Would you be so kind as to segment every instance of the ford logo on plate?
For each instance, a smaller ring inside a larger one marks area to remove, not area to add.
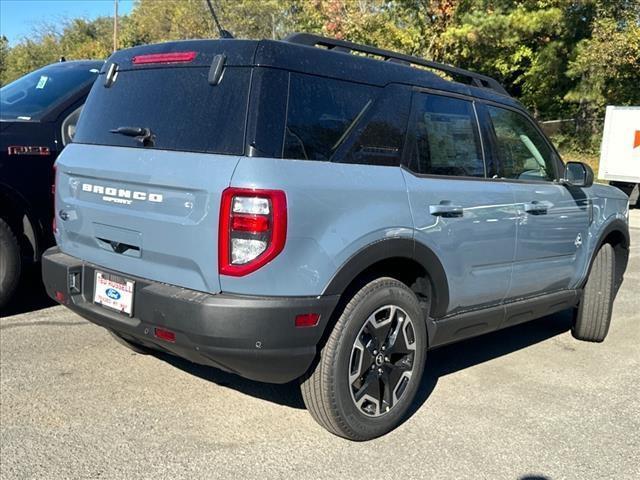
[[[118,300],[121,298],[121,294],[116,290],[112,288],[108,288],[105,293],[110,298],[114,300]]]

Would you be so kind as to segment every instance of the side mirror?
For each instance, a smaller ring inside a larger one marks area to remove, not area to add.
[[[581,162],[570,161],[566,164],[563,183],[570,186],[579,187],[589,187],[593,184],[594,178],[593,172],[590,166]]]

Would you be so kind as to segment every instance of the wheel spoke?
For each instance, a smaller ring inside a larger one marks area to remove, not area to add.
[[[397,307],[393,306],[390,306],[385,308],[377,310],[368,318],[367,323],[369,325],[368,330],[375,338],[377,343],[376,347],[381,347],[387,340],[390,331],[393,325],[393,320],[397,311]],[[381,313],[385,313],[384,318],[379,318]]]
[[[375,320],[370,317],[365,324],[363,331],[363,335],[366,339],[365,347],[373,354],[373,351],[378,351],[380,347],[380,343],[378,339],[378,333],[375,326]]]
[[[412,334],[413,332],[411,324],[404,321],[404,318],[403,321],[398,323],[397,327],[390,337],[391,342],[387,349],[388,355],[403,354],[407,354],[415,350],[415,340],[410,344],[410,337],[412,340]]]
[[[372,353],[372,347],[363,344],[361,340],[357,339],[352,352],[352,357],[350,363],[350,370],[349,381],[351,385],[358,379],[364,377],[368,370],[370,370],[375,361],[375,357]],[[353,364],[357,363],[357,365]]]
[[[361,388],[353,395],[357,406],[362,406],[365,401],[368,400],[375,404],[376,411],[373,413],[378,414],[380,413],[380,401],[381,397],[380,380],[376,370],[370,370],[366,375]]]
[[[389,369],[387,368],[381,377],[383,385],[383,392],[381,406],[381,410],[388,410],[392,408],[394,403],[393,400],[393,393],[395,384],[391,377],[396,369]]]

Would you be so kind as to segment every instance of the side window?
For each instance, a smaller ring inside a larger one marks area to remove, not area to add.
[[[328,161],[351,133],[360,119],[373,103],[377,88],[348,82],[292,73],[290,78],[289,101],[282,158]]]
[[[444,96],[418,93],[415,97],[411,123],[413,131],[410,141],[411,154],[409,158],[409,168],[416,173],[435,175],[485,177],[485,170],[477,122],[472,102]]]
[[[411,91],[409,87],[394,85],[388,85],[380,94],[371,109],[370,115],[364,118],[352,136],[352,139],[346,142],[344,148],[346,155],[341,151],[336,153],[336,160],[345,163],[362,164],[384,166],[399,166],[401,162],[402,151],[410,109]]]
[[[556,178],[553,164],[554,158],[553,152],[542,136],[526,117],[514,111],[492,106],[486,106],[496,135],[497,152],[501,165],[500,177],[511,179],[552,181]]]

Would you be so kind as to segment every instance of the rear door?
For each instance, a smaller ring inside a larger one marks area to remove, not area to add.
[[[244,130],[251,68],[226,66],[222,80],[213,86],[208,80],[209,66],[162,64],[151,67],[145,63],[143,68],[121,68],[109,83],[103,72],[87,98],[73,141],[64,151],[57,163],[57,241],[64,252],[92,263],[130,275],[213,293],[220,291],[218,275],[218,227],[221,193],[229,184],[233,171],[244,148]],[[148,137],[131,135],[132,129],[147,129]]]
[[[586,242],[591,214],[591,203],[582,189],[565,186],[557,181],[561,162],[548,142],[531,121],[523,114],[514,110],[486,104],[487,119],[492,125],[495,155],[499,161],[499,176],[510,185],[516,200],[518,213],[517,242],[512,284],[508,297],[519,298],[569,288],[587,260],[587,251],[581,246]]]
[[[443,263],[450,289],[449,312],[473,308],[482,305],[498,304],[503,301],[509,287],[515,248],[516,216],[513,193],[508,185],[490,178],[491,166],[485,166],[483,147],[475,112],[474,103],[470,100],[415,91],[411,117],[407,166],[404,172],[415,226],[415,241],[431,248]]]

